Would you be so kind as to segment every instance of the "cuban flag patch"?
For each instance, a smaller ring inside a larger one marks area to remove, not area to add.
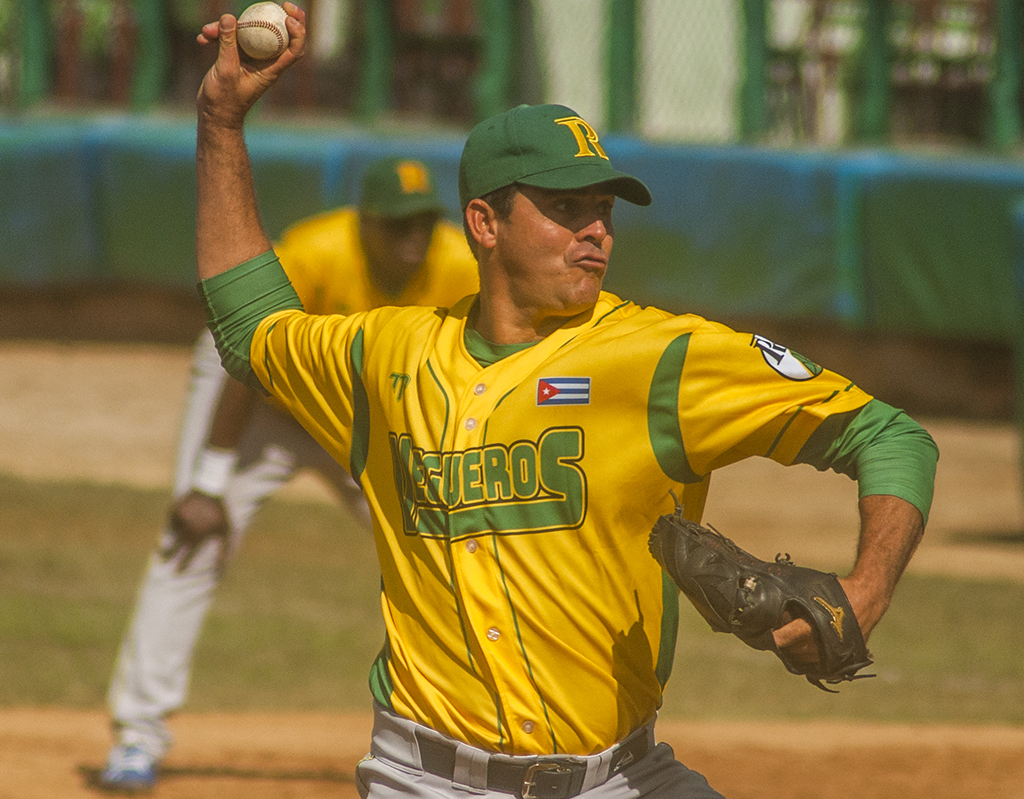
[[[590,401],[590,393],[591,377],[550,377],[539,379],[537,389],[537,405],[588,405]]]

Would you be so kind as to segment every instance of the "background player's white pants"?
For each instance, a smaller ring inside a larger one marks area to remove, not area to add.
[[[215,570],[216,548],[210,543],[202,548],[184,573],[176,573],[177,560],[165,561],[159,552],[173,540],[171,531],[163,529],[157,551],[151,554],[131,622],[124,637],[108,697],[118,743],[139,746],[158,759],[164,755],[172,740],[162,718],[183,704],[187,690],[194,647],[220,577]],[[231,526],[228,557],[233,558],[256,511],[271,494],[285,484],[302,468],[313,468],[333,485],[353,516],[369,528],[368,510],[360,490],[345,471],[291,418],[260,402],[238,445],[238,466],[226,489],[224,499]],[[211,335],[205,331],[195,346],[191,384],[182,421],[174,487],[175,499],[189,491],[198,455],[205,444],[216,405],[227,377],[221,366]]]

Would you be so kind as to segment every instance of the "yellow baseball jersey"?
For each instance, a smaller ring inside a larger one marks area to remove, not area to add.
[[[477,264],[468,246],[462,229],[445,220],[440,220],[435,228],[423,267],[407,285],[399,297],[389,297],[382,294],[372,281],[359,238],[359,214],[356,208],[342,208],[307,219],[289,228],[274,248],[306,311],[312,314],[348,314],[387,305],[423,305],[449,307],[478,288]]]
[[[370,675],[374,697],[397,713],[472,745],[513,754],[590,754],[605,749],[655,716],[677,643],[678,592],[649,553],[646,542],[655,518],[675,507],[669,491],[677,493],[689,518],[700,520],[712,470],[755,454],[789,465],[817,426],[830,415],[860,408],[871,398],[844,378],[815,366],[770,341],[695,317],[642,308],[604,292],[594,310],[571,320],[549,338],[483,368],[467,350],[465,331],[471,297],[448,312],[422,308],[385,308],[350,316],[311,317],[295,310],[273,313],[259,324],[249,357],[258,378],[362,484],[372,512],[383,579],[382,606],[388,639]]]

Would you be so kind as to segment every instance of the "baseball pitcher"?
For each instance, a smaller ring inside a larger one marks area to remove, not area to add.
[[[201,41],[218,43],[218,59],[199,92],[197,263],[215,339],[229,372],[279,401],[360,484],[368,503],[380,558],[386,639],[370,673],[376,720],[368,757],[357,767],[357,787],[363,797],[522,797],[607,799],[721,796],[656,738],[654,725],[675,653],[679,590],[648,550],[648,536],[659,517],[679,505],[688,519],[700,520],[714,470],[752,456],[837,470],[858,479],[862,522],[857,559],[840,583],[866,639],[880,619],[923,530],[932,495],[936,450],[930,436],[906,415],[774,342],[697,317],[643,308],[601,290],[614,240],[613,209],[618,199],[644,206],[653,200],[641,180],[614,169],[593,126],[564,105],[522,106],[481,122],[469,135],[460,163],[460,194],[467,237],[479,265],[480,291],[449,308],[383,308],[348,315],[312,316],[304,312],[261,226],[246,162],[242,120],[265,86],[302,55],[305,30],[302,10],[287,2],[290,49],[257,77],[239,64],[230,15],[204,27]],[[772,645],[797,660],[816,661],[818,649],[809,622],[795,617],[771,632]]]

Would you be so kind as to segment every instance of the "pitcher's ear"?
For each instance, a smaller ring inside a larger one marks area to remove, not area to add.
[[[470,201],[465,211],[466,226],[471,236],[479,246],[489,249],[494,247],[496,236],[496,227],[497,215],[492,208],[484,199],[477,198]]]

